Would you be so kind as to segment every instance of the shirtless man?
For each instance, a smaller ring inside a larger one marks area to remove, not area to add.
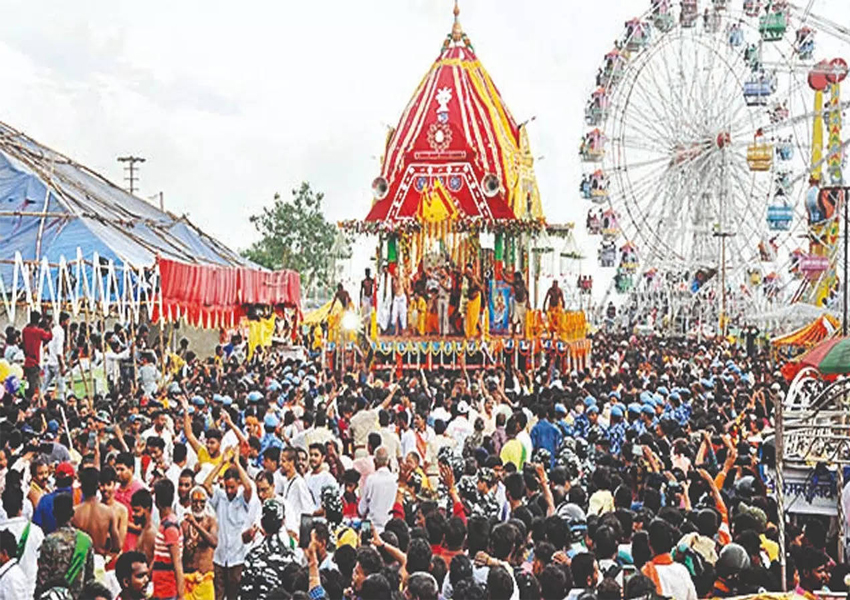
[[[360,291],[360,303],[361,317],[365,319],[370,316],[373,306],[373,299],[375,282],[371,275],[371,269],[365,269],[365,274],[364,278],[361,282]]]
[[[186,583],[186,596],[195,598],[210,597],[214,594],[214,574],[213,557],[218,540],[218,528],[216,519],[213,513],[207,506],[207,492],[202,486],[196,486],[191,491],[191,510],[187,511],[181,524],[184,542],[183,557],[184,576]],[[206,594],[199,588],[207,588]]]
[[[153,565],[154,546],[157,529],[153,526],[152,517],[153,500],[150,492],[145,489],[140,489],[132,495],[131,503],[134,524],[142,530],[138,536],[134,548],[129,548],[124,550],[135,550],[144,553],[148,560],[148,565]]]
[[[332,301],[330,308],[330,312],[332,312],[334,307],[338,301],[344,311],[350,307],[351,303],[351,298],[349,294],[344,288],[342,283],[338,283],[336,293]]]
[[[182,522],[185,515],[189,513],[191,509],[191,502],[190,493],[194,485],[194,473],[191,469],[185,468],[181,471],[178,479],[177,486],[178,501],[176,507],[175,513],[178,519]]]
[[[400,335],[407,329],[407,298],[404,284],[398,274],[393,274],[392,279],[392,290],[393,294],[390,330],[392,335]]]
[[[112,509],[118,520],[119,549],[112,559],[117,557],[124,545],[128,528],[129,513],[126,507],[115,500],[115,491],[118,484],[116,472],[113,467],[107,465],[100,473],[100,486],[101,502],[106,506]],[[107,570],[111,570],[114,565],[113,560],[107,560]]]
[[[96,562],[101,559],[106,565],[106,558],[120,551],[121,547],[117,515],[113,509],[100,503],[97,495],[99,484],[99,471],[93,467],[86,467],[79,472],[79,476],[83,497],[82,503],[75,507],[71,522],[73,526],[88,534],[92,539]]]
[[[553,281],[551,286],[547,292],[543,302],[548,314],[550,331],[554,334],[557,332],[560,326],[560,318],[563,311],[564,303],[564,298],[562,290],[559,287],[557,279]]]

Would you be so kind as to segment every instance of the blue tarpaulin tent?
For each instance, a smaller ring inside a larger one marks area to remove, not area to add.
[[[128,266],[135,272],[154,267],[157,256],[189,263],[231,266],[251,266],[250,262],[201,231],[186,219],[164,211],[133,195],[82,165],[38,143],[19,131],[0,123],[0,276],[4,290],[12,292],[15,263],[30,265],[32,276],[45,257],[50,267],[51,279],[57,281],[57,268],[61,260],[69,262],[76,260],[80,250],[86,262],[96,255],[102,264],[110,262],[118,269]]]

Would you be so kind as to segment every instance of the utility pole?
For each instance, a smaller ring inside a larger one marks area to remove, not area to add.
[[[125,164],[125,172],[126,174],[124,179],[129,185],[129,193],[132,194],[137,190],[136,183],[138,182],[137,169],[135,168],[136,163],[143,163],[147,160],[145,158],[132,155],[117,157],[117,161]]]
[[[158,200],[159,206],[160,211],[164,212],[164,193],[161,191],[156,194],[149,196],[149,200],[153,201],[154,200]]]

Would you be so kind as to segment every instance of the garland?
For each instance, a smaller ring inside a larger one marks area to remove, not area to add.
[[[451,221],[451,227],[454,232],[463,233],[484,233],[517,235],[529,233],[534,234],[540,234],[545,233],[551,236],[564,237],[571,235],[573,228],[573,224],[547,224],[545,219],[530,220],[502,219],[495,220],[478,217],[460,217]],[[383,235],[396,234],[401,235],[418,233],[424,229],[421,222],[415,219],[404,219],[391,222],[379,221],[348,220],[338,222],[338,226],[345,231],[360,235]]]

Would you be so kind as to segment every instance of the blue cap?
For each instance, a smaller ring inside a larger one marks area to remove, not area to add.
[[[554,408],[555,408],[556,415],[557,414],[567,414],[567,410],[565,406],[561,403],[557,403]]]
[[[212,402],[218,404],[222,403],[223,399],[222,395],[215,393],[217,394],[213,394],[212,398]]]
[[[643,414],[652,415],[650,416],[655,415],[655,411],[653,407],[648,405],[644,405],[642,408],[642,412]]]
[[[233,403],[233,399],[229,396],[223,396],[221,401],[224,406],[231,406]]]
[[[200,396],[194,396],[192,399],[192,404],[199,407],[204,407],[206,404],[205,400]]]
[[[636,402],[635,402],[628,404],[628,412],[631,413],[639,414],[641,412],[642,408],[640,404]]]
[[[615,405],[611,408],[610,412],[610,416],[615,417],[622,418],[624,415],[623,411],[620,407],[619,405]]]
[[[279,424],[279,420],[275,415],[270,413],[265,415],[264,420],[264,427],[276,428]]]
[[[667,396],[669,393],[667,387],[663,386],[661,386],[657,388],[657,393],[663,396]]]
[[[590,406],[586,409],[587,414],[598,414],[599,411],[597,406],[595,404]]]
[[[642,391],[639,397],[641,401],[642,402],[646,402],[652,398],[652,393],[648,391]]]
[[[248,402],[257,402],[261,401],[263,396],[261,392],[255,390],[248,393],[247,398]]]
[[[269,391],[274,392],[279,390],[281,386],[279,382],[278,381],[273,379],[267,384],[266,389]]]
[[[614,390],[612,390],[608,395],[609,398],[615,398],[619,400],[620,398],[620,394],[618,391]]]
[[[50,420],[47,425],[47,431],[52,434],[58,433],[59,429],[59,423],[55,420]]]
[[[180,391],[180,387],[178,383],[174,382],[172,382],[168,387],[168,392],[171,393],[179,393]]]
[[[679,391],[675,391],[671,393],[669,397],[672,400],[680,400],[680,396],[678,392]]]
[[[587,396],[584,400],[584,404],[586,407],[595,406],[597,402],[596,403],[596,399],[592,396]]]

